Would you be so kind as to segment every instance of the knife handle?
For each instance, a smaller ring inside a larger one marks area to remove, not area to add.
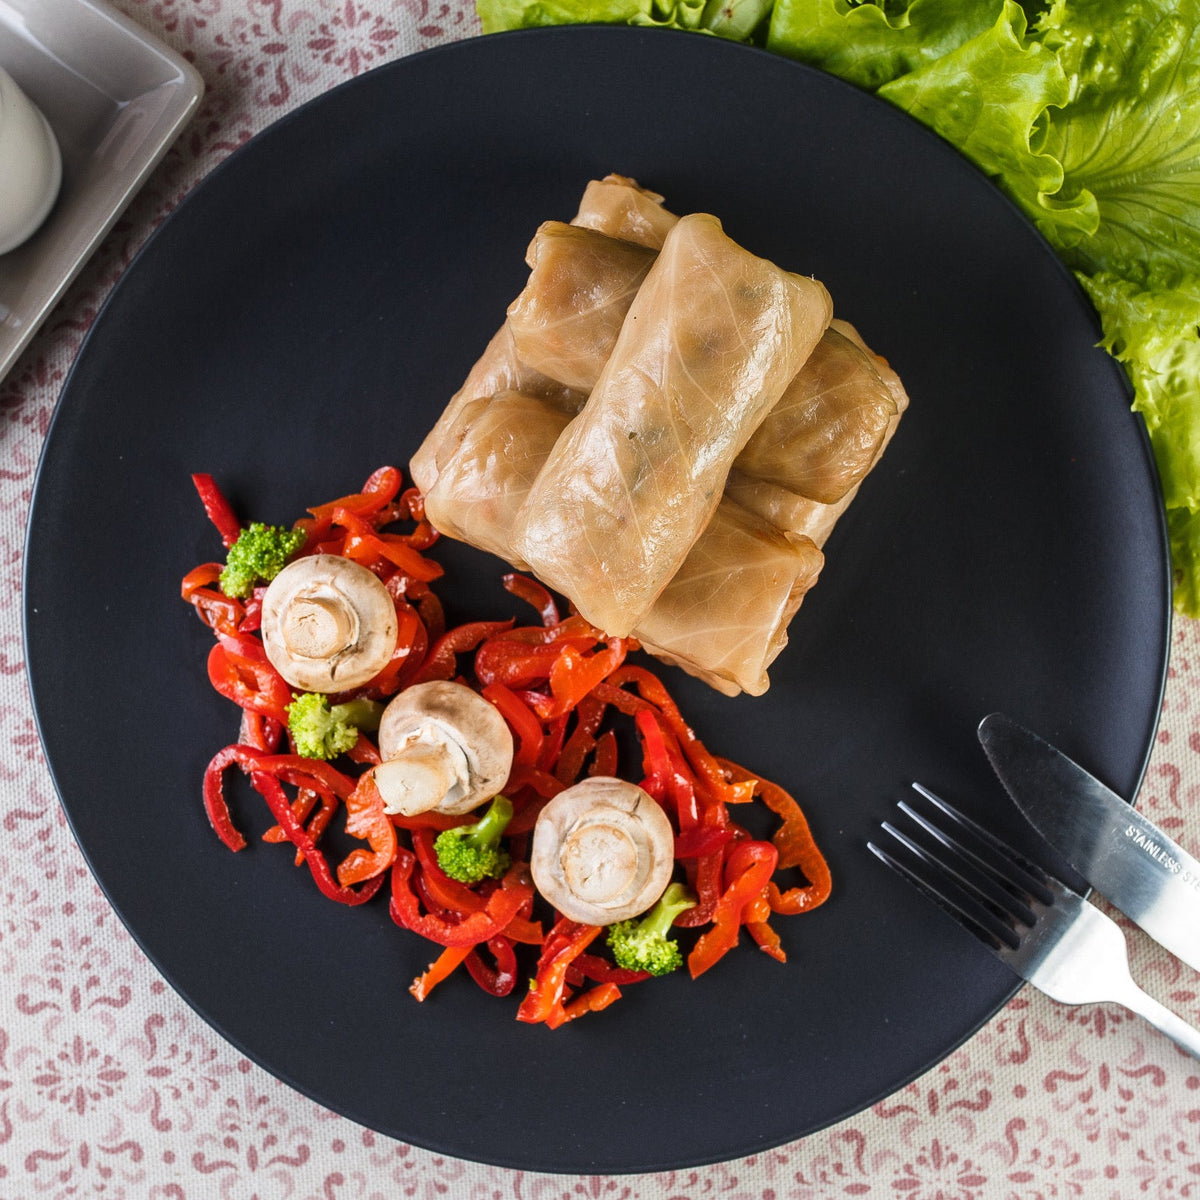
[[[1120,1003],[1142,1017],[1193,1057],[1200,1059],[1200,1032],[1177,1015],[1131,982],[1129,993],[1117,999]]]

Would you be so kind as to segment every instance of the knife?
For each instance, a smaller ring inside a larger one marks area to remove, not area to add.
[[[993,712],[978,725],[978,737],[992,767],[1020,811],[1051,846],[1097,890],[1167,950],[1196,970],[1200,970],[1200,862],[1118,795],[1061,752],[1003,714]]]

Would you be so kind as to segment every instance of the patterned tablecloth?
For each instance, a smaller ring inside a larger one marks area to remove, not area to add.
[[[902,1200],[1182,1197],[1200,1195],[1200,1065],[1117,1006],[1059,1007],[1027,988],[965,1046],[902,1091],[827,1131],[755,1157],[701,1169],[642,1176],[558,1176],[497,1169],[435,1155],[377,1135],[323,1109],[248,1062],[192,1013],[145,960],[96,887],[65,823],[40,748],[25,683],[21,629],[21,566],[25,524],[40,447],[67,370],[98,307],[142,242],[188,190],[231,151],[285,112],[352,76],[399,56],[479,32],[468,0],[120,0],[123,11],[193,61],[209,88],[198,114],[0,388],[0,553],[5,585],[0,592],[0,1024],[0,1200],[93,1196],[119,1200],[195,1200],[202,1197],[361,1200],[390,1197],[573,1198],[824,1200],[835,1197],[898,1197]],[[1200,622],[1176,620],[1162,725],[1141,801],[1146,812],[1182,843],[1200,847]],[[1127,924],[1135,973],[1146,988],[1193,1022],[1200,1023],[1199,980]]]

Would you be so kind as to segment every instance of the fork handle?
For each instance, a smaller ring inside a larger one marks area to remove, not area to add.
[[[1131,983],[1131,989],[1127,995],[1119,998],[1119,1002],[1145,1019],[1184,1050],[1194,1057],[1200,1060],[1200,1032],[1136,985]]]

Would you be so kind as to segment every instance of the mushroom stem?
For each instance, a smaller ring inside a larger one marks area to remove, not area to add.
[[[459,797],[468,786],[470,773],[469,762],[461,746],[451,738],[431,736],[427,727],[406,743],[396,756],[388,759],[374,769],[375,782],[384,801],[385,813],[410,816],[436,809],[446,801]]]
[[[463,815],[493,798],[506,783],[514,754],[512,734],[497,710],[470,687],[451,681],[432,681],[411,686],[388,703],[379,727],[379,749],[384,762],[374,772],[388,812],[410,815],[434,809],[450,815]]]

